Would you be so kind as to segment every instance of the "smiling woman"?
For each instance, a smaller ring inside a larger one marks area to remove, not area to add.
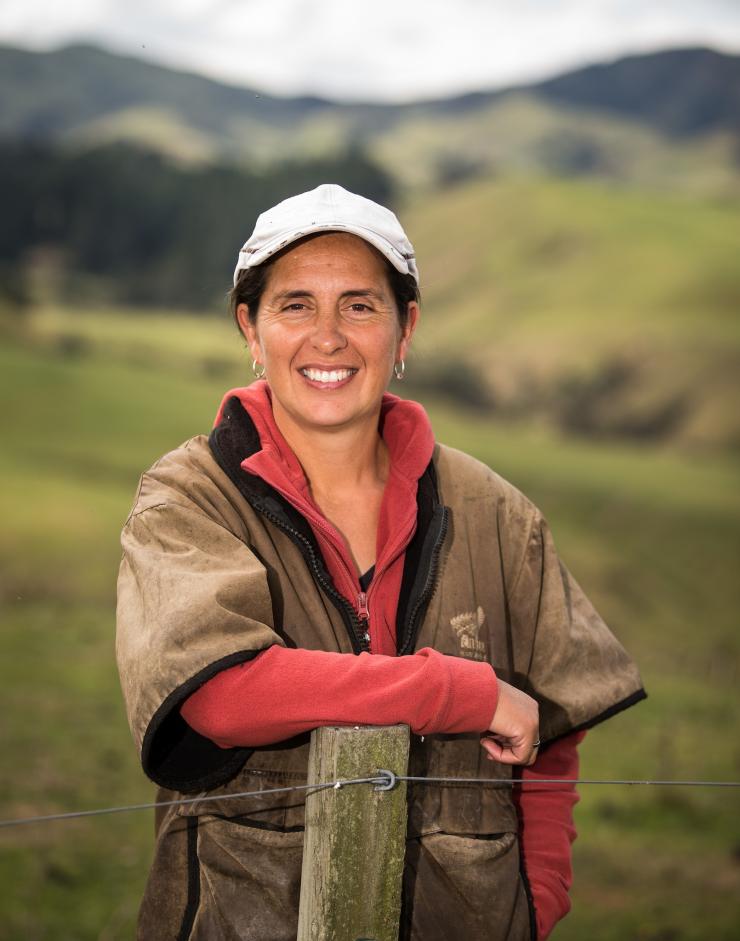
[[[131,725],[146,773],[166,791],[231,795],[306,781],[309,731],[324,725],[410,725],[413,773],[502,780],[563,777],[555,789],[410,787],[401,939],[543,939],[569,908],[570,852],[578,743],[584,730],[644,697],[637,670],[558,558],[545,521],[528,499],[484,465],[436,442],[423,407],[385,392],[394,374],[402,379],[406,354],[419,321],[418,272],[412,247],[393,212],[339,187],[326,184],[264,212],[239,256],[231,299],[234,316],[249,346],[259,381],[225,394],[210,437],[196,436],[145,473],[122,538],[124,552],[119,581],[117,656]],[[297,792],[172,808],[159,818],[155,856],[139,918],[140,939],[294,939],[297,925],[305,799]]]
[[[272,263],[259,306],[251,318],[248,304],[237,303],[236,318],[248,342],[255,364],[263,364],[273,395],[273,410],[278,424],[289,439],[301,429],[308,433],[307,446],[324,448],[324,437],[316,434],[321,429],[353,429],[353,436],[364,442],[383,441],[377,434],[377,407],[391,379],[394,366],[403,362],[418,319],[418,305],[414,300],[404,307],[404,327],[400,322],[397,304],[387,275],[386,263],[380,253],[359,237],[346,233],[324,233],[306,237]]]

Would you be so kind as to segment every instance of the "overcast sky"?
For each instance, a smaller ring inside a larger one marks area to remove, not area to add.
[[[223,0],[36,0],[1,0],[0,5],[0,41],[42,50],[73,41],[89,41],[230,82],[285,95],[316,93],[336,99],[407,100],[498,87],[548,76],[571,67],[610,59],[622,54],[682,45],[707,45],[728,51],[740,52],[740,0],[515,0]]]

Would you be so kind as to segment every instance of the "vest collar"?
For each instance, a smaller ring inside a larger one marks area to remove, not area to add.
[[[246,459],[263,448],[260,434],[250,413],[244,406],[241,396],[233,394],[224,398],[217,417],[217,422],[209,437],[209,445],[216,461],[255,510],[290,535],[304,557],[314,577],[341,614],[356,652],[362,652],[364,646],[359,638],[354,609],[333,584],[311,527],[298,510],[275,489],[259,476],[249,473],[243,466]],[[399,654],[412,653],[416,636],[435,586],[439,553],[447,531],[448,509],[440,505],[434,463],[431,459],[418,481],[417,496],[417,529],[407,548],[396,622],[397,649]]]

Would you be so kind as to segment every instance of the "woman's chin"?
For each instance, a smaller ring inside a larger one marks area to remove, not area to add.
[[[312,428],[316,431],[347,428],[353,425],[362,426],[376,419],[380,406],[380,398],[375,407],[371,407],[367,404],[363,407],[357,403],[343,402],[338,400],[330,401],[315,401],[307,407],[289,410],[293,420],[305,428]]]

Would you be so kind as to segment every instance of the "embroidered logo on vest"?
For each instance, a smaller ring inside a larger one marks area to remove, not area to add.
[[[478,638],[479,632],[485,621],[485,615],[482,607],[478,606],[477,611],[462,613],[451,618],[450,623],[459,640],[461,656],[469,659],[482,661],[486,659],[486,644]]]

